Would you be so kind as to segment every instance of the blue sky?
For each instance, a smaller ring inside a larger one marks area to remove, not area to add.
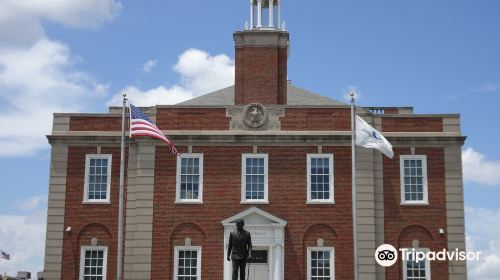
[[[120,92],[126,89],[138,105],[159,102],[170,103],[199,95],[232,83],[233,58],[234,54],[232,32],[242,29],[248,17],[248,1],[223,0],[219,1],[154,1],[84,0],[64,1],[34,0],[26,1],[4,0],[0,5],[0,166],[3,181],[0,196],[0,247],[14,255],[25,249],[21,244],[28,240],[43,252],[43,227],[48,187],[49,147],[43,135],[49,134],[52,112],[104,112]],[[417,113],[461,113],[463,134],[468,137],[464,149],[465,202],[467,209],[467,232],[473,249],[485,251],[487,255],[482,261],[471,264],[470,272],[473,279],[491,279],[500,272],[500,150],[496,145],[500,134],[496,118],[500,94],[500,2],[492,0],[390,1],[290,1],[282,0],[282,16],[291,34],[291,56],[289,62],[289,78],[296,85],[333,98],[343,100],[345,92],[354,87],[360,94],[359,104],[369,106],[414,106]],[[26,269],[41,270],[43,254],[34,249],[13,261],[0,263],[0,272]]]

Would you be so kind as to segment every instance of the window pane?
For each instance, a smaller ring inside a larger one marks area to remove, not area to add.
[[[178,272],[177,279],[196,279],[198,269],[197,265],[198,261],[198,254],[196,250],[180,250],[178,256]]]
[[[426,273],[426,265],[427,265],[425,261],[421,261],[417,262],[413,260],[413,254],[408,254],[406,264],[403,266],[405,270],[406,274],[406,279],[404,280],[427,280]]]
[[[331,256],[330,251],[324,250],[320,250],[316,251],[311,251],[310,260],[310,264],[311,272],[310,270],[311,279],[331,279],[332,268],[330,266],[331,260]]]
[[[404,188],[405,196],[404,194],[405,201],[423,201],[424,181],[425,180],[424,175],[422,159],[406,159],[403,161],[404,171]]]
[[[87,249],[84,254],[83,267],[83,279],[103,279],[104,274],[104,250],[98,249]]]
[[[87,198],[91,200],[107,200],[108,176],[108,168],[109,158],[91,158],[88,162],[89,165],[88,170],[88,174]]]
[[[180,199],[199,199],[200,171],[200,158],[181,158],[181,170],[180,195]]]
[[[329,158],[319,157],[313,157],[310,162],[311,162],[309,173],[311,185],[310,186],[310,195],[311,199],[320,199],[325,200],[330,199],[330,167],[329,169],[330,160]]]
[[[246,183],[245,186],[246,187],[245,194],[245,199],[260,199],[260,200],[264,199],[265,185],[265,172],[264,168],[265,168],[264,164],[265,160],[262,156],[258,158],[246,158],[246,166],[245,168],[246,174],[244,174]]]

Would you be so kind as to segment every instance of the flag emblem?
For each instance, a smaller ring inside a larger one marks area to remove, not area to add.
[[[147,136],[155,138],[160,140],[168,145],[169,149],[174,155],[179,156],[180,154],[177,150],[174,144],[167,137],[147,115],[140,109],[130,104],[130,137],[141,136]]]
[[[356,114],[356,125],[355,129],[356,137],[356,145],[367,148],[376,149],[380,151],[384,154],[390,158],[393,158],[394,154],[392,146],[381,133],[376,130],[360,117]]]
[[[5,253],[7,252],[1,251],[1,255],[0,258],[2,258],[6,260],[10,260],[10,254]]]

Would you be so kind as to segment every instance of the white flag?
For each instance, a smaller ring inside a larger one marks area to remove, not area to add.
[[[362,147],[376,149],[380,151],[387,156],[392,159],[394,155],[392,148],[392,146],[386,139],[383,135],[371,126],[360,117],[356,114],[356,145]]]

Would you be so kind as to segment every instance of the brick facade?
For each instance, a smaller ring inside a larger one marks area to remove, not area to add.
[[[184,245],[187,237],[193,246],[202,246],[201,279],[224,280],[224,221],[252,207],[285,221],[283,246],[283,274],[279,280],[307,279],[307,247],[317,247],[322,238],[325,247],[334,247],[335,279],[354,279],[354,265],[350,137],[351,121],[349,105],[321,106],[287,106],[286,68],[287,50],[280,41],[273,46],[247,46],[255,41],[237,42],[236,62],[235,106],[160,106],[148,111],[161,129],[167,131],[181,153],[203,153],[203,203],[187,204],[176,203],[177,159],[157,140],[145,138],[128,140],[127,147],[133,155],[128,161],[126,178],[131,182],[126,218],[130,222],[124,246],[127,252],[125,263],[129,265],[125,273],[125,279],[173,279],[174,246]],[[444,118],[449,123],[459,123],[458,117],[447,115],[429,115],[399,114],[400,109],[391,107],[383,116],[362,111],[361,115],[385,132],[390,132],[389,140],[394,146],[395,157],[391,159],[385,157],[379,163],[371,153],[360,153],[358,185],[373,189],[380,178],[383,190],[369,189],[358,191],[358,221],[363,241],[358,252],[363,251],[359,267],[366,279],[403,279],[401,261],[375,276],[376,262],[366,256],[374,253],[376,236],[384,235],[384,242],[401,247],[411,247],[415,239],[421,246],[437,251],[448,247],[447,233],[439,235],[439,229],[447,229],[447,192],[445,147],[451,144],[459,147],[465,140],[453,126],[443,133]],[[100,246],[108,246],[107,279],[115,279],[120,156],[120,140],[116,132],[121,130],[121,118],[115,114],[70,115],[56,117],[57,127],[49,138],[50,144],[67,147],[67,166],[59,164],[60,158],[51,159],[57,168],[50,180],[58,180],[56,173],[65,168],[67,180],[58,184],[65,184],[64,227],[71,226],[73,231],[53,234],[55,239],[61,236],[61,259],[46,258],[46,267],[53,267],[60,263],[60,277],[50,276],[45,279],[78,279],[80,270],[80,250],[96,237]],[[428,205],[410,206],[400,204],[400,155],[409,155],[427,155]],[[110,203],[86,204],[83,200],[86,154],[112,154],[111,192]],[[307,203],[307,154],[333,154],[334,203],[313,204]],[[250,204],[241,202],[242,174],[242,154],[261,153],[268,155],[268,203]],[[253,102],[278,105],[281,114],[274,116],[273,131],[230,128],[229,110],[243,110],[241,106]],[[432,279],[452,279],[450,265],[446,262],[431,262]],[[382,211],[375,211],[374,193],[383,192]],[[53,205],[49,203],[49,219],[51,210],[61,206],[59,202]],[[277,37],[283,36],[288,41],[288,33],[280,32]],[[434,132],[428,138],[418,132]],[[137,190],[138,186],[149,189],[143,192]],[[453,279],[465,279],[463,274]]]

